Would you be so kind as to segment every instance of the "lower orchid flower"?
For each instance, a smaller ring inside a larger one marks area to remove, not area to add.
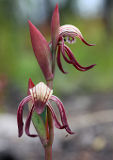
[[[34,86],[34,87],[29,89],[29,95],[22,100],[19,105],[17,113],[17,117],[18,129],[19,137],[21,137],[23,133],[23,108],[25,104],[31,101],[32,103],[32,107],[31,107],[28,115],[26,120],[25,127],[25,131],[28,136],[32,137],[36,137],[38,135],[30,134],[29,130],[32,117],[33,112],[36,111],[39,116],[44,110],[47,106],[50,111],[52,116],[55,123],[56,128],[60,129],[64,129],[70,134],[74,134],[69,127],[66,116],[66,113],[63,104],[59,98],[53,95],[53,90],[52,90],[42,82],[41,82]],[[60,116],[62,124],[58,121],[57,117],[53,108],[53,104],[51,104],[51,101],[55,102],[57,106],[60,113]]]

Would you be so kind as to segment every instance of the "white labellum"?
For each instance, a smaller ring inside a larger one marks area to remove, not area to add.
[[[34,87],[31,89],[30,90],[31,95],[34,101],[40,101],[44,103],[46,103],[50,98],[53,93],[53,90],[52,90],[46,85],[42,82],[39,83]]]

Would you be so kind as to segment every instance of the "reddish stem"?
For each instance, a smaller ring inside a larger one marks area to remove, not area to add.
[[[54,132],[53,121],[51,113],[49,109],[47,107],[47,115],[48,119],[47,117],[48,122],[48,126],[49,132],[48,142],[46,146],[44,146],[45,152],[45,160],[52,160],[52,147],[54,136]],[[53,80],[49,81],[48,80],[47,84],[52,90],[53,84]]]
[[[45,160],[52,160],[52,145],[45,147]]]

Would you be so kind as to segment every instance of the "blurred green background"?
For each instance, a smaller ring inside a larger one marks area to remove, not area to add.
[[[89,9],[84,10],[82,6],[84,5],[82,0],[80,1],[71,1],[61,1],[60,8],[60,21],[61,25],[66,24],[70,24],[74,25],[79,28],[83,35],[86,40],[90,43],[96,44],[96,46],[92,47],[85,46],[78,38],[75,44],[69,45],[79,63],[84,66],[95,64],[97,65],[94,68],[86,72],[82,72],[78,71],[70,65],[64,62],[63,61],[63,65],[66,71],[69,72],[67,75],[63,75],[56,66],[56,72],[54,84],[55,92],[68,94],[74,91],[91,91],[95,92],[108,91],[113,91],[113,49],[112,42],[113,44],[112,24],[111,11],[109,8],[109,13],[106,17],[105,13],[108,8],[105,6],[105,1],[100,0],[97,6],[91,7],[98,2],[97,1],[89,3],[88,8],[93,8],[88,10]],[[6,77],[7,84],[17,85],[24,93],[27,89],[27,83],[30,76],[36,84],[37,83],[44,80],[44,79],[34,55],[31,44],[30,39],[29,30],[27,21],[29,18],[45,36],[48,41],[50,41],[50,22],[52,14],[51,14],[55,5],[55,0],[53,4],[53,2],[49,0],[44,2],[45,1],[22,1],[14,0],[10,1],[6,0],[0,0],[0,75],[1,79]],[[42,7],[38,7],[42,5]],[[86,3],[87,6],[87,0]]]

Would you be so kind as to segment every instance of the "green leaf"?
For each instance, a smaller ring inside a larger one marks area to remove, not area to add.
[[[32,120],[38,134],[42,141],[47,141],[46,132],[45,124],[41,116],[36,113],[36,111],[34,111],[32,116]],[[44,114],[46,113],[45,111]],[[44,115],[43,114],[43,116],[44,116]]]
[[[46,119],[47,113],[47,109],[46,106],[42,114],[40,115],[44,123],[45,125],[46,123]]]

